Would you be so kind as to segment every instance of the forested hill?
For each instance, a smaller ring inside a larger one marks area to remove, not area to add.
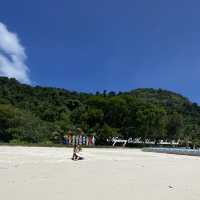
[[[164,90],[146,89],[139,89],[128,92],[109,92],[105,91],[94,94],[80,93],[57,88],[43,87],[32,87],[27,85],[21,84],[14,79],[9,79],[4,77],[0,77],[0,142],[14,142],[18,143],[22,142],[37,143],[58,143],[62,142],[63,135],[70,129],[75,130],[80,127],[85,133],[94,132],[96,133],[97,142],[100,144],[105,144],[107,137],[120,136],[125,138],[130,137],[140,137],[144,139],[180,139],[198,144],[200,137],[200,107],[196,104],[191,102],[186,98],[178,94]]]

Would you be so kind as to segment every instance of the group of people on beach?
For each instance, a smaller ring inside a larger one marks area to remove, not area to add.
[[[82,149],[80,145],[74,145],[72,159],[74,161],[83,160],[84,159],[82,155],[81,154]]]

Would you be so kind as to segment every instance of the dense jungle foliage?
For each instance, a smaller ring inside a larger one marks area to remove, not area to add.
[[[199,145],[200,137],[200,108],[197,103],[193,103],[186,98],[178,94],[160,89],[139,89],[127,92],[109,92],[105,91],[94,94],[82,93],[55,88],[25,85],[20,83],[14,79],[9,79],[4,77],[0,77],[0,142],[13,143],[43,143],[47,144],[62,143],[63,135],[70,129],[74,130],[79,127],[86,133],[96,133],[97,144],[106,144],[106,139],[110,137],[117,136],[123,138],[134,138],[139,137],[143,140],[148,139],[156,140],[165,139],[169,140],[180,139],[183,143],[187,143],[191,142],[195,145]]]

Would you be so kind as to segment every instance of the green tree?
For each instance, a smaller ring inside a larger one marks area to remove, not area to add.
[[[167,133],[167,137],[169,140],[178,139],[179,139],[181,134],[183,130],[184,123],[183,122],[183,116],[177,112],[172,112],[172,113],[168,115]]]
[[[96,139],[96,143],[101,145],[103,144],[107,144],[107,139],[118,136],[120,136],[120,134],[118,132],[119,130],[115,128],[113,128],[106,124],[105,124],[100,128],[98,129],[96,137],[97,141]]]
[[[136,114],[137,125],[137,129],[142,139],[145,141],[145,139],[153,139],[157,140],[165,137],[166,129],[166,112],[162,107],[158,107],[151,104],[146,104],[148,105],[144,105],[140,106],[140,107]]]

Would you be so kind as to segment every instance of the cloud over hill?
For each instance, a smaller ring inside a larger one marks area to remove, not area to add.
[[[14,33],[9,31],[6,26],[6,25],[0,22],[0,76],[12,77],[23,83],[31,84],[31,81],[29,77],[29,69],[25,62],[27,57],[25,51],[25,50],[20,41],[18,35]]]

